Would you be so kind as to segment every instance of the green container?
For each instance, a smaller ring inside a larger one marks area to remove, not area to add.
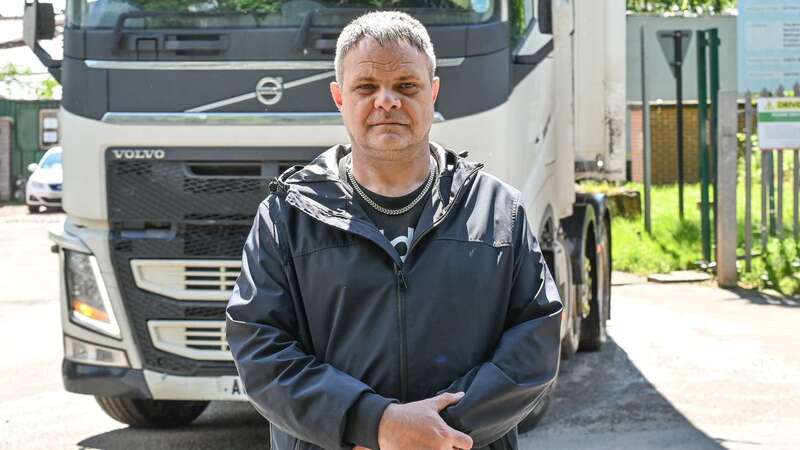
[[[40,146],[40,110],[58,110],[61,101],[53,100],[14,100],[0,99],[0,117],[11,117],[13,121],[12,146],[11,153],[11,174],[12,186],[15,179],[28,177],[27,166],[31,163],[37,163],[46,150],[53,145]]]

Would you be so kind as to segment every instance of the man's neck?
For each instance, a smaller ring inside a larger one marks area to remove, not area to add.
[[[425,143],[424,147],[408,152],[402,152],[410,156],[394,160],[378,159],[371,157],[368,153],[353,148],[352,154],[352,173],[360,185],[373,192],[388,197],[399,197],[414,191],[426,181],[430,173],[431,159],[430,155],[429,144]]]

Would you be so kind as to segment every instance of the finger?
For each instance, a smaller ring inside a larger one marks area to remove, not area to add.
[[[458,402],[464,396],[464,392],[457,393],[444,393],[432,398],[435,407],[437,412],[440,411],[450,405]]]
[[[472,438],[468,435],[464,433],[458,431],[454,429],[451,429],[451,437],[450,442],[452,446],[458,449],[466,450],[470,450],[473,446],[473,442]]]

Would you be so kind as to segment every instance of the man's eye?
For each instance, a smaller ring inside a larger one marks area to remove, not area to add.
[[[375,86],[370,84],[365,84],[361,85],[356,86],[356,90],[364,92],[369,91],[371,91],[375,89]]]
[[[414,89],[418,86],[414,83],[402,83],[400,86],[401,89],[406,90]]]

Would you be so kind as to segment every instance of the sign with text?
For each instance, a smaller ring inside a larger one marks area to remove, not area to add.
[[[763,150],[771,149],[800,148],[800,98],[794,97],[759,98],[758,103],[758,124],[759,146]]]
[[[737,34],[738,88],[740,92],[750,91],[757,92],[765,88],[773,93],[782,84],[787,90],[800,80],[800,0],[739,0],[738,5]]]

